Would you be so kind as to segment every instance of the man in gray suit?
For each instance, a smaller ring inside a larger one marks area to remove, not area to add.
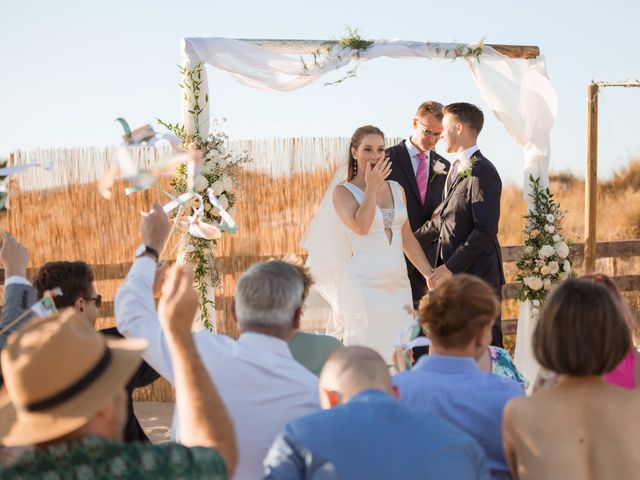
[[[457,273],[468,273],[478,276],[493,286],[500,300],[502,286],[505,282],[500,247],[497,236],[500,215],[501,179],[494,165],[481,153],[476,144],[477,137],[483,127],[484,119],[482,111],[474,105],[467,103],[453,103],[444,108],[442,137],[447,145],[447,152],[455,154],[457,158],[450,168],[445,185],[444,200],[436,209],[432,218],[415,232],[417,238],[429,253],[429,258],[435,258],[435,271],[428,280],[430,288],[435,288],[443,280]],[[502,346],[501,316],[497,317],[492,333],[492,345]]]

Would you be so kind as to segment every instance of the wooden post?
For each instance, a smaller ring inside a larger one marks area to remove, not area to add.
[[[585,228],[584,235],[585,239],[584,258],[584,263],[585,273],[590,273],[595,271],[596,252],[596,227],[597,205],[597,168],[598,146],[598,96],[599,88],[597,84],[592,82],[587,87],[587,163],[585,187]]]

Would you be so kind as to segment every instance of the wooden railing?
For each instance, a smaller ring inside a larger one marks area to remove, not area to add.
[[[640,240],[630,240],[628,241],[600,242],[596,244],[596,258],[626,258],[640,256]],[[640,275],[624,275],[620,276],[614,275],[613,279],[622,292],[640,291]],[[507,246],[502,248],[503,263],[512,263],[517,261],[523,250],[524,246]],[[584,259],[584,244],[578,243],[570,246],[570,250],[573,258],[574,267],[579,267]],[[506,283],[503,288],[503,300],[513,300],[518,298],[517,291],[518,293],[519,283]],[[515,334],[517,329],[517,319],[502,319],[502,330],[505,335]]]
[[[597,244],[596,254],[597,258],[624,258],[640,256],[640,240],[632,240],[628,241],[602,242]],[[92,266],[96,281],[117,280],[124,279],[132,263],[119,263],[117,264],[97,264]],[[625,292],[634,291],[640,291],[640,275],[624,275],[612,277],[620,289]],[[522,252],[523,246],[506,246],[502,249],[503,263],[515,263]],[[237,258],[229,257],[217,257],[217,264],[221,274],[234,273],[231,267],[238,265]],[[503,286],[503,300],[516,300],[519,284],[514,282]],[[570,246],[574,261],[574,266],[579,266],[583,259],[584,244],[574,244]],[[517,324],[517,319],[503,319],[502,324],[504,335],[516,334]],[[113,317],[114,313],[113,301],[104,301],[100,311],[102,318]],[[243,264],[248,265],[255,262],[272,258],[274,256],[243,256]],[[218,308],[228,305],[230,298],[222,297],[217,297]],[[27,275],[30,279],[39,268],[33,267],[28,269]],[[5,281],[4,270],[0,270],[0,285]]]

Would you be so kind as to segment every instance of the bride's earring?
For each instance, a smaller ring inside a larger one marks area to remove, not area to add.
[[[354,158],[352,169],[353,171],[353,176],[355,177],[357,174],[358,166],[357,162],[357,158]]]

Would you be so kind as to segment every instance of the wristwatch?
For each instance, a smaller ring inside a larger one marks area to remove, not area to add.
[[[135,253],[135,257],[138,258],[146,254],[148,254],[154,257],[157,264],[158,261],[159,263],[159,252],[155,249],[144,244],[140,244],[136,249]]]

